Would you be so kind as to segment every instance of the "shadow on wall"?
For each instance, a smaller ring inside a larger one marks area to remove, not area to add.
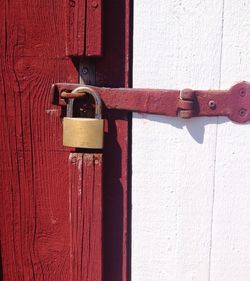
[[[142,114],[136,114],[133,118],[142,119],[146,118],[147,121],[152,122],[159,122],[164,124],[168,124],[174,127],[179,129],[183,129],[186,128],[189,133],[196,142],[202,144],[204,140],[205,130],[207,125],[211,125],[222,124],[228,122],[232,122],[226,117],[195,117],[191,119],[183,119],[176,117],[169,117],[156,115]],[[241,123],[237,125],[241,126]]]

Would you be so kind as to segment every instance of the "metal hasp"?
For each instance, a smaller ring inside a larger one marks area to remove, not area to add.
[[[246,82],[239,82],[228,90],[193,90],[189,89],[179,90],[149,89],[114,88],[108,88],[89,86],[89,87],[98,92],[106,109],[114,109],[153,114],[169,116],[178,116],[182,118],[188,118],[202,116],[226,116],[233,121],[239,123],[244,123],[250,120],[250,83]],[[76,96],[70,92],[81,85],[77,84],[57,83],[52,86],[52,93],[53,99],[52,103],[56,105],[66,106],[68,100]],[[78,95],[85,95],[82,93]]]

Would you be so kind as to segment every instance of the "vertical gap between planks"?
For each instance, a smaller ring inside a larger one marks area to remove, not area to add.
[[[214,212],[214,207],[216,191],[216,178],[217,158],[218,137],[218,135],[219,117],[217,117],[216,120],[215,144],[214,153],[214,162],[213,183],[213,192],[212,197],[211,216],[210,235],[209,256],[208,278],[208,281],[212,280],[211,279],[211,269],[212,257],[213,237],[213,232]],[[222,66],[223,45],[224,31],[224,16],[225,0],[223,0],[222,4],[221,23],[221,39],[220,52],[219,73],[219,89],[221,89]]]

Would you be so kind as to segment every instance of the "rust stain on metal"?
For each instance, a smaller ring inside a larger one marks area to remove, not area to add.
[[[170,116],[178,116],[182,118],[188,118],[202,116],[226,116],[234,122],[242,123],[250,121],[250,84],[247,82],[240,82],[232,87],[228,90],[196,90],[186,89],[182,90],[146,89],[112,88],[92,87],[100,96],[104,104],[107,109],[117,109],[137,112]],[[57,105],[64,105],[65,99],[82,97],[85,93],[80,93],[77,96],[70,93],[73,89],[79,86],[78,84],[55,84],[52,89],[53,99]],[[59,101],[64,100],[63,103]]]

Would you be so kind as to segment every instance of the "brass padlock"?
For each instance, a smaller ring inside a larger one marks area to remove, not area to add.
[[[101,100],[98,94],[92,89],[88,87],[79,87],[73,90],[72,93],[83,93],[90,94],[94,98],[95,102],[95,118],[73,118],[73,111],[74,99],[70,99],[67,108],[67,116],[63,120],[63,145],[66,146],[78,148],[99,149],[103,148],[104,123],[104,119],[101,119],[102,114],[101,109]]]

